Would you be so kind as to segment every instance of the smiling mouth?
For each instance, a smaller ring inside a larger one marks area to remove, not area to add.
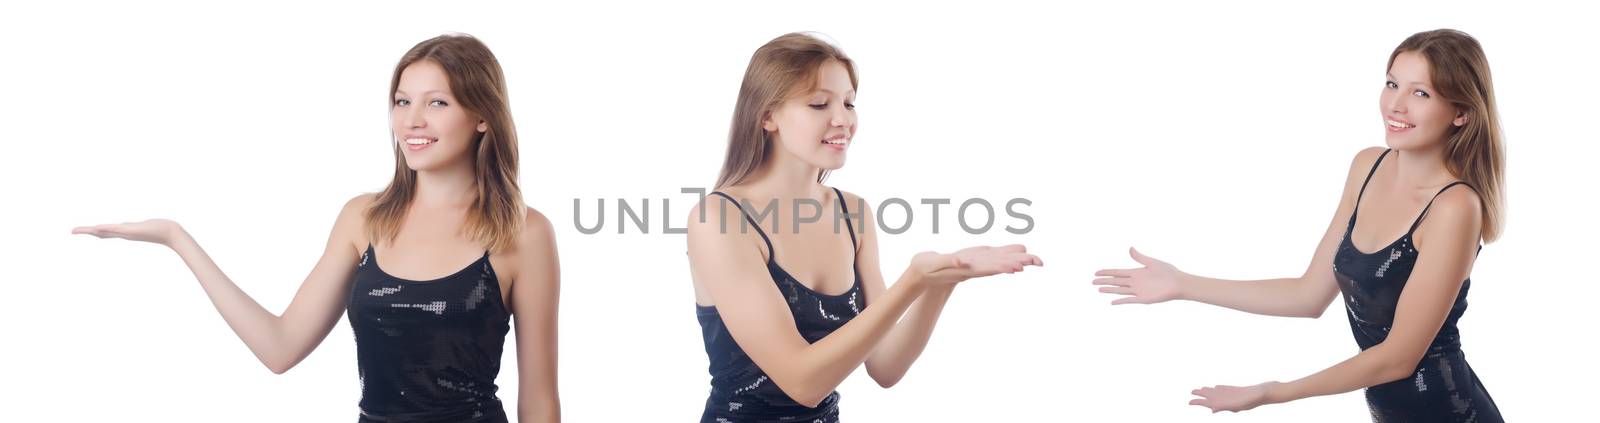
[[[846,137],[836,137],[822,140],[822,144],[841,146],[845,146],[849,144],[850,140]]]
[[[411,146],[421,146],[426,145],[437,142],[437,139],[421,137],[412,137],[404,140],[404,143]]]
[[[1415,125],[1409,124],[1391,119],[1385,119],[1385,122],[1388,127],[1392,129],[1399,130],[1409,129],[1415,127]]]

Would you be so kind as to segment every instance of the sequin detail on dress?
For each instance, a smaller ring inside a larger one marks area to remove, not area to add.
[[[703,341],[710,362],[711,388],[701,419],[703,423],[768,422],[838,423],[839,393],[829,393],[815,408],[806,407],[792,400],[736,344],[714,306],[697,306],[697,317],[702,328]],[[852,286],[845,292],[837,295],[822,294],[806,287],[775,262],[771,240],[740,207],[740,212],[767,244],[768,258],[766,265],[773,281],[785,299],[798,331],[807,342],[815,343],[856,317],[867,304],[861,289],[861,280],[857,268]],[[856,244],[856,237],[842,193],[834,189],[850,233],[852,250]],[[738,206],[737,201],[723,193],[713,192]]]
[[[394,277],[380,269],[369,245],[356,272],[347,312],[357,343],[358,366],[362,392],[360,422],[508,422],[495,383],[511,314],[501,302],[498,279],[488,259],[488,254],[454,274],[431,281],[412,281]]]
[[[1462,285],[1446,319],[1411,377],[1367,388],[1365,395],[1374,422],[1473,422],[1486,423],[1503,422],[1498,408],[1466,361],[1461,346],[1457,323],[1467,307],[1466,297],[1471,283],[1469,278]],[[1418,256],[1412,237],[1433,202],[1425,206],[1404,236],[1379,250],[1369,253],[1359,251],[1350,240],[1364,191],[1386,155],[1387,150],[1377,160],[1363,185],[1343,239],[1335,254],[1333,269],[1340,288],[1351,331],[1362,351],[1382,343],[1389,334],[1401,293],[1415,265]],[[1464,182],[1455,182],[1441,189],[1440,193]]]

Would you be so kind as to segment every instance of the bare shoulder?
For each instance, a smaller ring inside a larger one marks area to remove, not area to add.
[[[536,248],[546,244],[553,244],[554,234],[553,225],[545,215],[533,207],[527,207],[525,212],[524,223],[518,236],[519,246],[532,246]]]
[[[690,256],[725,257],[755,246],[754,251],[764,259],[765,246],[757,233],[746,220],[738,204],[720,195],[707,195],[701,202],[691,209],[687,217],[686,232],[688,253]],[[739,198],[737,193],[729,193],[732,197]]]
[[[1355,154],[1351,161],[1345,184],[1346,200],[1353,201],[1379,158],[1388,149],[1381,147],[1369,147],[1361,150]]]
[[[1383,147],[1367,147],[1357,152],[1352,159],[1350,166],[1350,174],[1363,180],[1378,159],[1387,149]]]
[[[856,213],[857,210],[870,212],[871,210],[869,203],[863,198],[849,191],[839,189],[847,206],[851,211],[851,213]]]
[[[366,248],[366,212],[377,199],[378,193],[362,193],[351,198],[343,205],[334,227],[335,236],[341,238],[343,242],[347,243],[360,254]]]
[[[1482,213],[1482,204],[1480,196],[1469,186],[1465,184],[1459,184],[1446,189],[1435,198],[1427,213],[1424,224],[1433,221],[1434,226],[1442,226],[1450,228],[1473,229],[1474,233],[1481,223]]]
[[[865,199],[851,192],[840,189],[842,200],[850,214],[849,218],[855,231],[859,236],[856,247],[859,252],[863,246],[876,245],[876,231],[871,229],[876,227],[875,216],[869,202]]]
[[[869,201],[851,192],[840,189],[845,204],[852,215],[857,214],[861,214],[865,222],[871,222],[874,216],[872,208]]]
[[[731,227],[726,223],[737,225],[739,221],[731,221],[727,219],[742,219],[742,213],[736,204],[721,195],[706,195],[701,201],[692,208],[688,214],[686,227],[689,238],[703,237],[719,235],[726,233],[722,228]]]
[[[502,270],[501,275],[509,279],[512,285],[511,290],[514,296],[517,292],[534,292],[539,290],[519,287],[542,285],[553,289],[559,282],[556,278],[559,273],[559,267],[553,227],[546,215],[531,207],[525,207],[524,220],[508,250],[491,254],[492,265]]]

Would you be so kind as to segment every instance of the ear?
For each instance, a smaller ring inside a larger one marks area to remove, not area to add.
[[[486,121],[480,120],[476,128],[477,132],[482,133],[486,133],[488,128]]]
[[[1452,123],[1454,126],[1461,127],[1468,123],[1470,120],[1470,115],[1468,114],[1468,110],[1458,110],[1457,116],[1453,119]]]
[[[764,113],[761,124],[762,128],[766,131],[771,132],[776,132],[778,128],[775,122],[774,117],[775,112],[767,112],[769,113]]]

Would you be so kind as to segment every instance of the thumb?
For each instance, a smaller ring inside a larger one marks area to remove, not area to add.
[[[1130,247],[1129,252],[1130,256],[1137,262],[1143,265],[1148,266],[1153,265],[1161,261],[1154,259],[1139,252],[1136,248]]]

